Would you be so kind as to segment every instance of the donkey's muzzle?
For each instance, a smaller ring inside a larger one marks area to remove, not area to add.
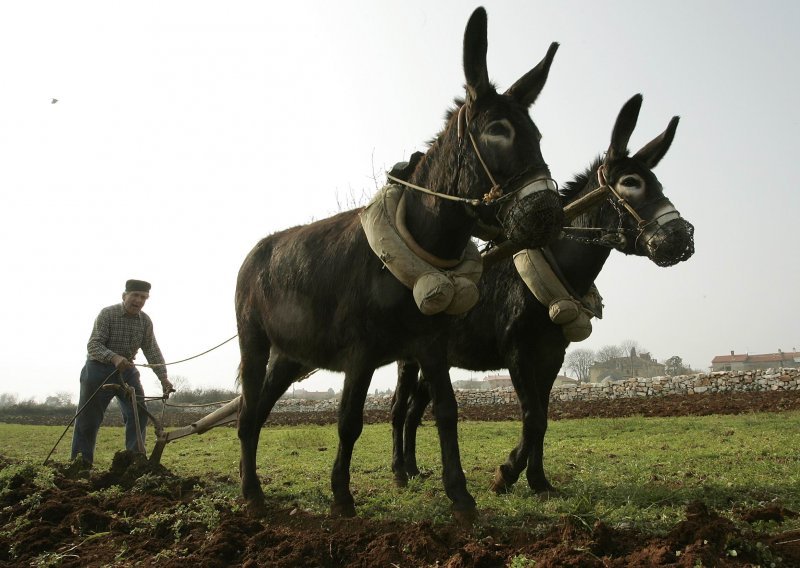
[[[507,204],[503,204],[498,214],[499,221],[507,238],[515,244],[523,248],[539,248],[545,246],[558,237],[562,229],[564,220],[563,211],[555,182],[550,179],[537,179],[535,180],[522,180],[520,189],[510,188],[505,192],[509,199]]]
[[[689,259],[694,253],[694,226],[683,218],[679,217],[662,224],[658,224],[652,231],[645,231],[644,235],[647,255],[657,266],[668,267]]]

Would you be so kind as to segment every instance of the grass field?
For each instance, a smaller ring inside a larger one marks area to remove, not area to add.
[[[725,516],[736,518],[739,511],[772,503],[800,512],[800,412],[730,416],[564,420],[551,422],[546,441],[545,464],[550,480],[564,495],[548,500],[538,499],[527,487],[523,477],[510,494],[497,496],[487,490],[495,469],[516,442],[520,426],[517,422],[462,422],[459,426],[462,460],[470,489],[477,500],[482,522],[491,522],[493,526],[544,527],[566,514],[590,526],[597,518],[614,525],[635,527],[651,533],[666,530],[684,517],[686,504],[699,499]],[[407,489],[394,488],[390,466],[391,451],[390,428],[388,424],[366,425],[354,453],[351,484],[360,516],[379,519],[451,521],[449,503],[441,486],[438,441],[433,423],[426,423],[419,433],[418,458],[424,477],[412,480]],[[268,427],[261,434],[259,468],[268,498],[324,514],[329,507],[329,475],[337,444],[335,426]],[[224,428],[173,442],[165,450],[161,463],[178,476],[198,476],[210,482],[221,497],[235,504],[238,498],[238,442],[234,428]],[[64,428],[0,424],[1,455],[40,464]],[[122,428],[101,428],[94,466],[105,469],[123,442]],[[67,461],[71,434],[63,439],[52,460]],[[800,528],[800,519],[790,519],[782,528]]]

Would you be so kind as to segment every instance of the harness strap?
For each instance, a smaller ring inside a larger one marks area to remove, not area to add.
[[[542,305],[548,308],[548,314],[552,322],[561,326],[565,338],[572,342],[578,342],[588,338],[592,331],[591,318],[598,315],[599,309],[590,309],[582,299],[568,290],[564,282],[556,273],[553,266],[548,261],[542,249],[526,249],[514,255],[513,260],[518,273],[534,296]],[[603,302],[598,301],[600,308]]]
[[[566,278],[551,251],[549,247],[544,247],[538,250],[540,250],[544,259],[547,263],[547,265],[553,272],[559,283],[563,286],[566,293],[574,299],[581,301],[581,297],[578,293]]]
[[[479,299],[477,284],[482,272],[482,261],[476,245],[470,239],[466,244],[462,257],[454,267],[442,268],[434,265],[417,255],[402,237],[396,222],[404,191],[399,185],[386,185],[359,214],[363,230],[371,249],[395,278],[412,291],[415,302],[422,313],[428,315],[439,313],[460,314],[472,308]]]
[[[405,193],[403,193],[400,198],[397,204],[395,219],[395,227],[400,237],[414,254],[423,260],[435,267],[445,269],[450,269],[456,267],[462,262],[462,258],[454,259],[443,259],[434,255],[419,245],[409,231],[405,223],[406,209]]]

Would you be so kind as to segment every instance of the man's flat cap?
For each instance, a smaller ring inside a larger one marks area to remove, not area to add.
[[[151,288],[151,283],[142,280],[130,279],[126,281],[125,292],[149,292]]]

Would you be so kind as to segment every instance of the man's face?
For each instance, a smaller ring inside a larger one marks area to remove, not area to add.
[[[149,293],[145,292],[125,292],[122,297],[124,309],[128,315],[138,315],[141,311],[146,301],[149,297]]]

